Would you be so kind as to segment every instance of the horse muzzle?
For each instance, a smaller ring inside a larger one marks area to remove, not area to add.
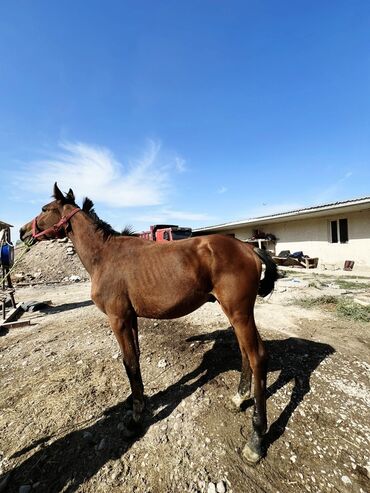
[[[19,231],[20,240],[24,243],[28,244],[29,245],[33,245],[36,241],[37,240],[33,237],[32,232],[31,230],[24,227],[21,227]]]

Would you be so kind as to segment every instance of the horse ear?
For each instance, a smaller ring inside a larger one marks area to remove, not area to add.
[[[74,193],[71,188],[70,188],[67,194],[66,195],[66,199],[67,199],[73,202],[75,201],[75,197]]]
[[[53,195],[55,199],[61,201],[63,203],[65,200],[65,198],[63,194],[60,190],[57,185],[57,182],[55,182],[54,187],[54,191]]]

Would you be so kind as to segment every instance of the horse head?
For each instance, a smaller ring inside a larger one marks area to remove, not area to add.
[[[20,229],[20,240],[28,242],[32,242],[55,238],[62,238],[66,236],[69,218],[80,210],[75,203],[75,197],[71,188],[65,196],[55,182],[53,196],[55,200],[43,206],[39,215],[24,225]]]

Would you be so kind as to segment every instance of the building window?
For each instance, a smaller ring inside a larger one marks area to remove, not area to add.
[[[330,222],[331,240],[332,243],[347,243],[348,241],[348,223],[347,219],[338,219],[340,220],[335,220]]]

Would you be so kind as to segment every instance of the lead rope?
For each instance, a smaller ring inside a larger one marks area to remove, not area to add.
[[[19,257],[15,260],[12,267],[0,280],[0,286],[2,286],[4,281],[7,279],[14,270],[17,265],[20,261],[31,248],[33,244],[34,243],[29,242],[25,242],[24,245],[25,250],[21,253]]]

